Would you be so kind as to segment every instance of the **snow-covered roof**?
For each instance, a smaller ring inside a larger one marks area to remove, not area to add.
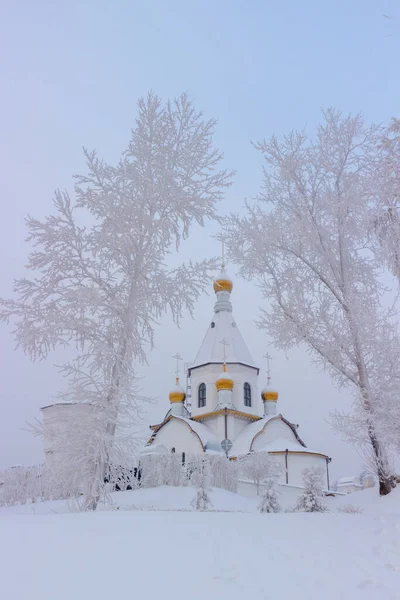
[[[215,435],[211,432],[209,428],[203,424],[188,418],[180,417],[175,417],[187,423],[192,430],[199,436],[204,447],[206,448],[208,443],[209,444],[215,445],[217,442]]]
[[[210,363],[223,363],[224,359],[224,347],[221,341],[226,339],[225,352],[225,357],[226,363],[240,363],[257,369],[231,312],[227,310],[221,310],[214,313],[213,317],[196,357],[190,368],[191,369]]]
[[[143,455],[150,455],[157,454],[155,455],[163,454],[167,454],[168,452],[167,448],[164,445],[160,444],[152,444],[146,446],[140,450],[140,454]]]
[[[301,444],[293,442],[283,439],[278,439],[264,445],[260,448],[258,448],[258,452],[263,451],[272,453],[277,452],[284,452],[287,450],[290,452],[297,452],[301,451],[302,453],[319,454],[324,455],[320,452],[301,446]]]
[[[174,419],[186,423],[189,427],[198,437],[205,451],[207,451],[207,446],[211,446],[213,448],[219,447],[217,439],[207,426],[204,425],[191,419],[175,415],[169,415],[160,425],[152,426],[153,434],[145,448],[148,448],[153,442],[156,438],[157,432],[171,420]]]
[[[232,457],[243,455],[252,451],[252,446],[255,439],[268,425],[272,420],[281,419],[293,432],[297,441],[291,441],[284,439],[279,439],[268,442],[262,447],[257,449],[257,451],[274,452],[283,452],[287,450],[290,452],[302,452],[327,456],[320,452],[307,448],[299,436],[294,425],[288,421],[281,415],[271,415],[247,425],[235,440],[229,454]]]

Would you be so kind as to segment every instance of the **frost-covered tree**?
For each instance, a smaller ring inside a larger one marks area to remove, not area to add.
[[[210,466],[210,486],[213,487],[222,488],[233,492],[237,492],[238,476],[238,472],[237,461],[228,460],[225,456],[209,455],[208,459]]]
[[[376,198],[371,231],[377,234],[378,248],[378,253],[383,262],[392,272],[400,282],[400,119],[392,119],[391,124],[383,129],[379,142],[379,155],[375,179],[376,189]]]
[[[265,488],[262,494],[261,503],[260,501],[259,508],[260,512],[273,513],[277,513],[281,511],[281,508],[278,499],[278,495],[276,489],[276,479],[270,477],[265,483]]]
[[[15,321],[14,333],[17,345],[34,360],[44,359],[56,348],[73,348],[78,356],[60,368],[68,383],[63,400],[90,403],[95,407],[98,426],[85,452],[90,475],[86,485],[86,507],[95,509],[111,455],[115,449],[117,424],[137,423],[141,401],[137,393],[134,362],[146,360],[146,348],[152,345],[157,321],[168,310],[178,323],[184,309],[192,312],[196,300],[207,282],[211,260],[195,264],[191,262],[168,268],[165,261],[173,249],[178,249],[182,239],[187,238],[193,224],[202,225],[216,216],[216,206],[229,182],[230,174],[218,168],[222,156],[213,146],[214,120],[205,120],[185,94],[171,102],[163,103],[156,95],[150,94],[138,103],[138,117],[127,148],[116,165],[108,164],[93,151],[85,151],[87,170],[85,174],[76,176],[75,200],[65,191],[55,192],[54,212],[43,221],[28,217],[29,240],[34,246],[27,267],[31,274],[15,282],[15,299],[2,301],[0,318]],[[71,466],[75,457],[69,455]],[[76,458],[82,459],[79,449]]]
[[[382,308],[384,290],[380,280],[381,264],[371,247],[369,227],[375,205],[377,152],[380,136],[379,128],[365,126],[361,117],[343,117],[339,112],[330,109],[324,113],[324,122],[318,127],[316,139],[309,139],[304,132],[293,132],[279,141],[275,136],[256,145],[265,160],[263,189],[256,204],[247,206],[247,214],[243,216],[233,215],[226,219],[223,235],[233,258],[240,266],[243,277],[257,278],[265,298],[272,303],[268,310],[264,310],[259,325],[271,335],[279,348],[286,350],[295,345],[305,345],[317,363],[329,372],[339,386],[352,386],[358,410],[355,428],[350,432],[351,423],[335,423],[345,426],[348,433],[357,435],[357,444],[367,451],[379,478],[381,495],[391,492],[393,482],[384,441],[379,425],[379,414],[382,396],[382,373],[386,384],[390,379],[390,363],[394,364],[398,337],[391,310]]]
[[[323,503],[323,493],[322,486],[323,470],[319,468],[315,467],[313,468],[303,470],[302,474],[303,478],[304,489],[299,498],[295,510],[305,512],[326,512],[327,508]]]
[[[191,464],[192,474],[190,479],[192,485],[198,488],[195,497],[192,502],[192,506],[197,510],[201,511],[208,510],[212,505],[208,492],[210,487],[210,481],[211,475],[210,462],[207,457],[193,455],[191,459]]]
[[[206,488],[201,486],[197,489],[195,498],[192,500],[191,505],[198,511],[207,511],[212,507],[212,503]]]
[[[253,482],[256,486],[257,495],[259,495],[261,484],[268,480],[274,480],[279,476],[280,468],[276,460],[266,452],[259,452],[255,453],[251,453],[239,458],[238,463],[239,474]]]

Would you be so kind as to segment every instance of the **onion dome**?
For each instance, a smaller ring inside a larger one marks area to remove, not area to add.
[[[233,285],[232,281],[228,276],[225,270],[224,266],[222,266],[222,268],[219,274],[215,280],[214,281],[213,286],[214,290],[216,293],[220,291],[226,291],[230,292],[232,291]]]
[[[216,387],[218,391],[223,390],[228,390],[232,391],[234,386],[234,383],[232,379],[227,375],[226,364],[224,363],[223,367],[223,371],[217,379],[216,382]]]
[[[270,384],[269,379],[268,377],[268,382],[267,384],[262,391],[261,394],[263,401],[272,401],[276,402],[278,399],[278,392],[271,387]]]
[[[171,391],[169,395],[169,399],[171,403],[178,403],[182,402],[183,403],[185,399],[185,393],[182,387],[180,386],[179,381],[179,377],[176,378],[176,383],[174,387]]]

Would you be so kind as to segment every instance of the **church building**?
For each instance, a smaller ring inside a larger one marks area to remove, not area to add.
[[[325,490],[329,490],[329,457],[322,452],[308,448],[298,433],[298,425],[293,424],[280,413],[278,407],[278,392],[271,387],[269,373],[265,385],[259,384],[259,369],[252,358],[232,313],[231,295],[233,284],[223,267],[213,286],[216,297],[213,315],[200,348],[194,361],[186,371],[191,392],[190,405],[178,378],[169,395],[170,407],[163,420],[158,424],[151,426],[151,436],[141,454],[154,454],[172,452],[190,454],[220,454],[230,459],[235,459],[248,453],[267,452],[275,458],[282,468],[280,482],[281,486],[298,488],[303,486],[302,471],[307,468],[317,467],[323,469]]]

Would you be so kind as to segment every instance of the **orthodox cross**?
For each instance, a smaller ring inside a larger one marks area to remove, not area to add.
[[[272,359],[268,352],[267,354],[262,357],[266,358],[267,364],[267,375],[268,381],[271,377],[271,366],[270,362]]]
[[[176,359],[176,371],[175,371],[177,382],[179,379],[179,361],[182,360],[182,357],[180,357],[179,353],[175,353],[177,354],[172,357],[172,358]]]
[[[224,365],[226,362],[226,346],[229,346],[229,344],[224,337],[220,342],[223,346],[223,359]]]

